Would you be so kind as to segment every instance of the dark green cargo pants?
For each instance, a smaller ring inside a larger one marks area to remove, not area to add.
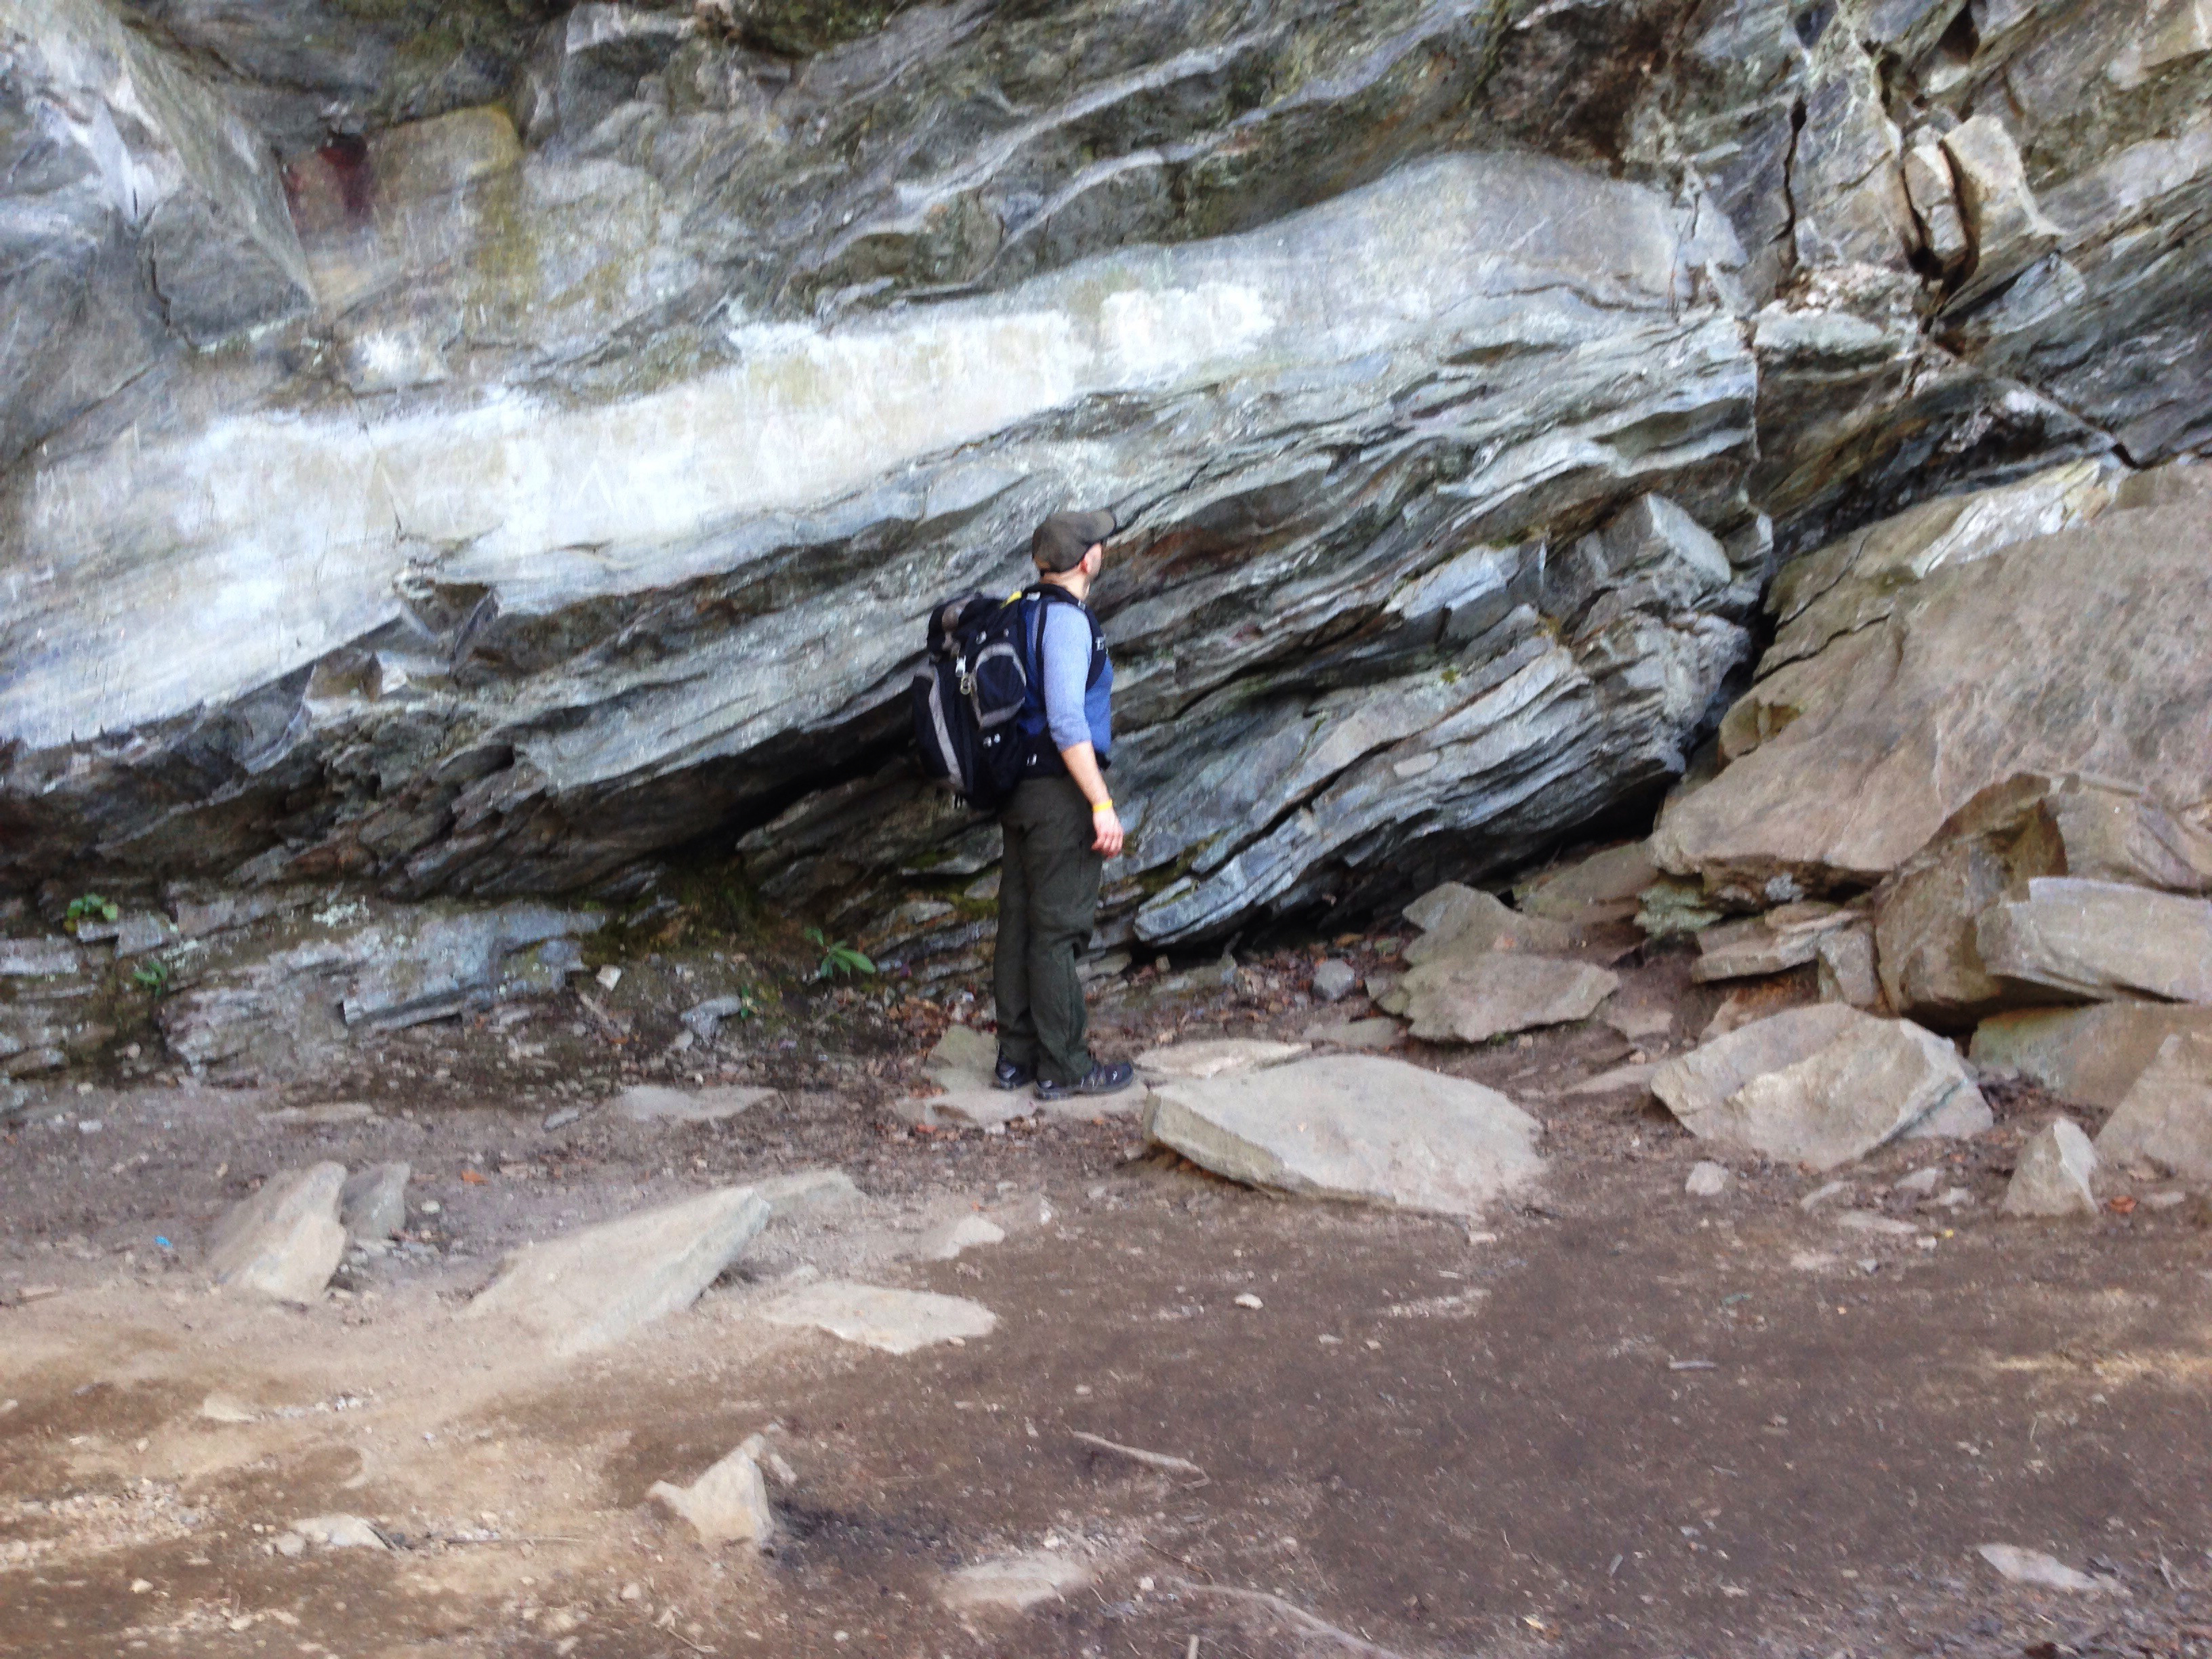
[[[1095,829],[1091,807],[1072,779],[1060,776],[1027,780],[1018,786],[1001,820],[1005,840],[994,969],[1000,1051],[1006,1059],[1035,1067],[1040,1079],[1061,1083],[1079,1083],[1092,1064],[1086,1042],[1087,1015],[1075,965],[1093,929],[1103,860],[1093,848]]]

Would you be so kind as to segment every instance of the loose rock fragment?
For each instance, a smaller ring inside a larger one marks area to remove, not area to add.
[[[2069,1119],[2060,1116],[2023,1145],[2002,1204],[2002,1212],[2011,1216],[2041,1218],[2095,1218],[2099,1209],[2089,1182],[2097,1164],[2096,1152],[2086,1134]]]
[[[1084,1587],[1091,1579],[1089,1567],[1068,1555],[1042,1550],[981,1563],[951,1575],[939,1588],[939,1599],[947,1607],[964,1611],[1022,1611]]]
[[[1443,956],[1410,971],[1400,988],[1413,1036],[1426,1040],[1480,1043],[1493,1036],[1589,1018],[1620,984],[1617,975],[1589,963],[1512,952],[1500,952],[1474,957]]]
[[[2108,1579],[2094,1577],[2069,1567],[2050,1554],[2008,1544],[1984,1544],[1976,1552],[2003,1577],[2014,1582],[2078,1593],[2125,1593],[2124,1589]]]
[[[404,1228],[406,1218],[404,1192],[411,1174],[411,1166],[404,1161],[372,1165],[348,1177],[340,1192],[340,1218],[349,1241],[388,1240]]]
[[[785,1294],[761,1308],[760,1317],[776,1325],[818,1328],[844,1340],[895,1354],[907,1354],[930,1345],[987,1336],[996,1328],[996,1317],[988,1309],[965,1298],[824,1279]]]
[[[748,1111],[777,1092],[770,1088],[732,1085],[693,1090],[643,1084],[631,1085],[615,1098],[612,1107],[617,1115],[635,1121],[710,1122],[725,1121]]]
[[[2096,1139],[2097,1155],[2105,1161],[2146,1160],[2185,1180],[2212,1182],[2212,1033],[2177,1032],[2166,1036],[2152,1061],[2133,1085]]]
[[[332,1549],[362,1548],[388,1552],[390,1546],[371,1522],[359,1516],[340,1512],[306,1518],[292,1523],[292,1531],[311,1542]]]
[[[711,1547],[735,1540],[764,1547],[773,1540],[775,1524],[758,1457],[763,1443],[756,1435],[708,1468],[688,1487],[678,1487],[666,1481],[654,1481],[647,1494],[691,1524],[702,1543]]]
[[[1340,959],[1328,959],[1317,963],[1313,972],[1311,982],[1314,994],[1325,1004],[1340,1001],[1358,983],[1358,975],[1352,965]]]
[[[1133,1063],[1146,1078],[1200,1079],[1280,1064],[1306,1053],[1306,1045],[1256,1039],[1220,1038],[1176,1043],[1152,1048],[1139,1054]]]
[[[283,1171],[268,1178],[257,1194],[234,1207],[218,1225],[210,1241],[208,1261],[218,1283],[287,1301],[305,1302],[319,1297],[343,1259],[348,1237],[337,1209],[347,1174],[343,1164],[324,1161],[304,1170]]]
[[[981,1216],[970,1214],[928,1230],[917,1240],[914,1254],[920,1259],[928,1261],[945,1261],[956,1259],[965,1249],[1002,1242],[1006,1236],[1002,1228]]]
[[[1693,1165],[1686,1182],[1685,1190],[1693,1197],[1715,1197],[1724,1194],[1733,1183],[1733,1176],[1726,1167],[1717,1163],[1701,1160]]]

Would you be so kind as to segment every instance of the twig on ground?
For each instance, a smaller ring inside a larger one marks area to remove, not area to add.
[[[1170,1455],[1126,1445],[1085,1431],[1073,1431],[1073,1437],[1086,1444],[1114,1453],[1144,1465],[1170,1473],[1194,1475],[1199,1478],[1194,1486],[1210,1483],[1210,1478],[1203,1469],[1189,1461]]]
[[[1366,1640],[1321,1619],[1283,1598],[1267,1592],[1218,1585],[1204,1585],[1177,1580],[1176,1588],[1185,1591],[1213,1595],[1249,1604],[1272,1613],[1304,1634],[1334,1642],[1351,1652],[1375,1659],[1404,1659],[1404,1656]]]

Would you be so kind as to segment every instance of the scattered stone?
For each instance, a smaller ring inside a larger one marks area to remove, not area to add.
[[[1379,969],[1367,975],[1364,987],[1371,1002],[1386,1013],[1402,1016],[1407,999],[1402,987],[1405,974],[1395,969]]]
[[[1643,892],[1662,877],[1643,842],[1635,842],[1599,850],[1577,861],[1547,870],[1517,885],[1514,896],[1522,913],[1580,928],[1632,919],[1640,907]]]
[[[1222,1038],[1172,1044],[1148,1049],[1136,1056],[1135,1066],[1149,1079],[1200,1079],[1279,1065],[1308,1052],[1304,1044],[1245,1038]]]
[[[1358,981],[1358,973],[1349,963],[1339,959],[1327,959],[1316,964],[1311,980],[1313,994],[1324,1003],[1333,1004],[1340,1000],[1352,990]]]
[[[1515,911],[1489,893],[1449,882],[1408,904],[1402,914],[1423,932],[1404,949],[1404,960],[1412,966],[1447,957],[1477,957],[1494,951],[1546,951],[1565,950],[1577,943],[1577,929],[1564,923]]]
[[[987,1086],[991,1083],[996,1061],[997,1046],[995,1037],[963,1024],[955,1024],[949,1026],[925,1060],[925,1070],[947,1089],[977,1082]]]
[[[616,1114],[632,1121],[715,1122],[736,1117],[775,1095],[776,1091],[765,1087],[732,1085],[692,1090],[640,1083],[625,1089],[612,1103]]]
[[[1264,1301],[1255,1294],[1248,1291],[1238,1293],[1232,1300],[1235,1306],[1249,1310],[1261,1310],[1264,1309]]]
[[[347,1235],[337,1210],[347,1173],[343,1164],[326,1162],[270,1176],[255,1194],[235,1206],[215,1229],[207,1259],[219,1285],[248,1290],[280,1300],[304,1303],[319,1297],[343,1257]]]
[[[2144,1194],[2142,1200],[2145,1206],[2153,1210],[2163,1210],[2178,1207],[2186,1201],[2189,1195],[2185,1188],[2168,1188]]]
[[[1412,1036],[1425,1040],[1479,1043],[1497,1036],[1588,1018],[1620,984],[1617,975],[1587,963],[1510,952],[1498,952],[1478,956],[1443,957],[1411,970],[1401,986]]]
[[[770,1217],[770,1205],[751,1187],[730,1187],[578,1231],[558,1239],[525,1247],[508,1256],[498,1278],[467,1306],[466,1316],[502,1318],[533,1332],[563,1357],[606,1346],[653,1320],[690,1306],[755,1237]]]
[[[681,1024],[702,1043],[712,1043],[717,1036],[720,1022],[740,1014],[748,1007],[747,999],[741,996],[726,996],[702,1000],[680,1016]]]
[[[404,1162],[390,1162],[370,1166],[347,1178],[340,1192],[340,1219],[350,1241],[387,1240],[404,1229],[405,1223],[404,1188],[411,1176],[411,1166]]]
[[[1085,1587],[1091,1575],[1086,1565],[1057,1552],[1042,1551],[980,1563],[949,1576],[939,1589],[939,1600],[947,1607],[963,1612],[1022,1611]]]
[[[2098,1156],[2087,1135],[2070,1119],[2061,1116],[2023,1144],[2001,1206],[2004,1214],[2034,1218],[2096,1217],[2100,1210],[2089,1184]]]
[[[1977,1027],[1968,1054],[1977,1066],[2010,1068],[2058,1097],[2108,1110],[2118,1107],[2170,1036],[2180,1032],[2212,1038],[2212,1007],[2119,1001],[2074,1008],[2025,1010],[1996,1015]]]
[[[2212,1033],[2177,1032],[2168,1036],[2097,1137],[2095,1146],[2099,1158],[2110,1162],[2142,1158],[2185,1180],[2212,1182]]]
[[[1571,1085],[1559,1092],[1567,1095],[1582,1096],[1632,1092],[1645,1096],[1650,1092],[1650,1080],[1657,1062],[1642,1061],[1618,1066]]]
[[[658,1501],[692,1526],[702,1544],[711,1547],[735,1540],[765,1547],[774,1537],[775,1524],[758,1457],[763,1443],[756,1435],[718,1462],[686,1488],[656,1480],[648,1490],[647,1498]]]
[[[70,939],[50,938],[0,938],[0,976],[36,977],[75,975],[82,969],[84,952]]]
[[[1358,1050],[1381,1049],[1395,1046],[1404,1036],[1404,1028],[1395,1020],[1383,1016],[1348,1022],[1321,1023],[1309,1026],[1300,1033],[1302,1041],[1309,1044]]]
[[[2043,1553],[2007,1544],[1984,1544],[1976,1552],[2004,1577],[2013,1582],[2077,1593],[2125,1593],[2124,1589],[2112,1580],[2085,1574]]]
[[[862,1195],[849,1176],[837,1169],[817,1169],[760,1179],[750,1183],[753,1190],[769,1205],[770,1223],[823,1215],[854,1207],[860,1203]]]
[[[225,1425],[238,1425],[258,1421],[261,1414],[251,1406],[228,1394],[215,1391],[204,1397],[198,1414],[205,1420]]]
[[[987,1336],[995,1328],[996,1317],[988,1309],[965,1298],[823,1279],[784,1294],[759,1310],[763,1319],[781,1326],[819,1328],[844,1340],[901,1356],[935,1344]]]
[[[1832,1198],[1847,1195],[1854,1190],[1854,1182],[1839,1179],[1826,1182],[1801,1198],[1798,1201],[1799,1207],[1808,1212]]]
[[[262,1115],[262,1121],[273,1125],[296,1127],[332,1127],[369,1121],[378,1115],[372,1105],[365,1102],[349,1101],[278,1109]]]
[[[1691,1196],[1704,1198],[1717,1197],[1727,1192],[1735,1181],[1731,1172],[1724,1166],[1715,1162],[1701,1160],[1693,1165],[1686,1182],[1685,1190]]]
[[[1979,1133],[1993,1119],[1951,1045],[1906,1021],[1880,1019],[1840,1004],[1819,1004],[1789,1011],[1741,1029],[1660,1066],[1652,1075],[1653,1090],[1692,1133],[1819,1170],[1832,1169],[1939,1117],[1943,1133]]]
[[[364,1548],[388,1552],[390,1545],[370,1522],[358,1516],[341,1512],[307,1518],[293,1522],[291,1531],[309,1541],[332,1549]]]
[[[591,1108],[580,1105],[573,1105],[558,1109],[546,1115],[542,1123],[542,1127],[548,1132],[565,1127],[580,1119]]]
[[[1990,972],[1997,977],[2075,996],[2099,999],[2144,995],[2182,1002],[2212,1003],[2212,902],[2110,882],[2058,877],[2031,878],[2025,898],[2000,900],[1981,913],[1976,925],[1977,946]]]
[[[1545,1167],[1534,1147],[1542,1127],[1504,1097],[1475,1084],[1377,1056],[1342,1054],[1297,1060],[1267,1070],[1170,1083],[1156,1091],[1146,1119],[1146,1136],[1229,1179],[1310,1197],[1340,1199],[1462,1216],[1475,1216],[1497,1198],[1534,1184]]]
[[[969,1214],[927,1230],[918,1238],[913,1255],[923,1261],[947,1261],[956,1259],[966,1248],[1001,1243],[1006,1236],[1002,1228],[980,1215]]]
[[[1900,1237],[1917,1237],[1921,1230],[1911,1223],[1865,1210],[1850,1209],[1835,1217],[1835,1224],[1846,1230]]]
[[[307,1540],[296,1532],[288,1530],[276,1536],[270,1547],[277,1555],[289,1559],[295,1559],[304,1553],[307,1547]]]
[[[1893,1183],[1893,1191],[1919,1196],[1932,1195],[1946,1173],[1940,1165],[1930,1165],[1902,1176]]]
[[[1674,1016],[1672,1008],[1662,1006],[1625,1008],[1614,1006],[1601,1016],[1602,1022],[1632,1042],[1642,1042],[1652,1038],[1668,1036],[1674,1030]]]
[[[1759,917],[1709,927],[1697,935],[1701,955],[1692,969],[1692,981],[1701,983],[1770,975],[1815,961],[1822,939],[1854,922],[1855,914],[1832,905],[1808,902],[1785,905]]]

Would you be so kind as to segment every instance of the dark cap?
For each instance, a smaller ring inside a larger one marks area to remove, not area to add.
[[[1036,564],[1043,570],[1057,574],[1072,569],[1081,562],[1091,546],[1104,542],[1117,528],[1110,510],[1060,512],[1048,518],[1037,527],[1032,537],[1032,555]]]

